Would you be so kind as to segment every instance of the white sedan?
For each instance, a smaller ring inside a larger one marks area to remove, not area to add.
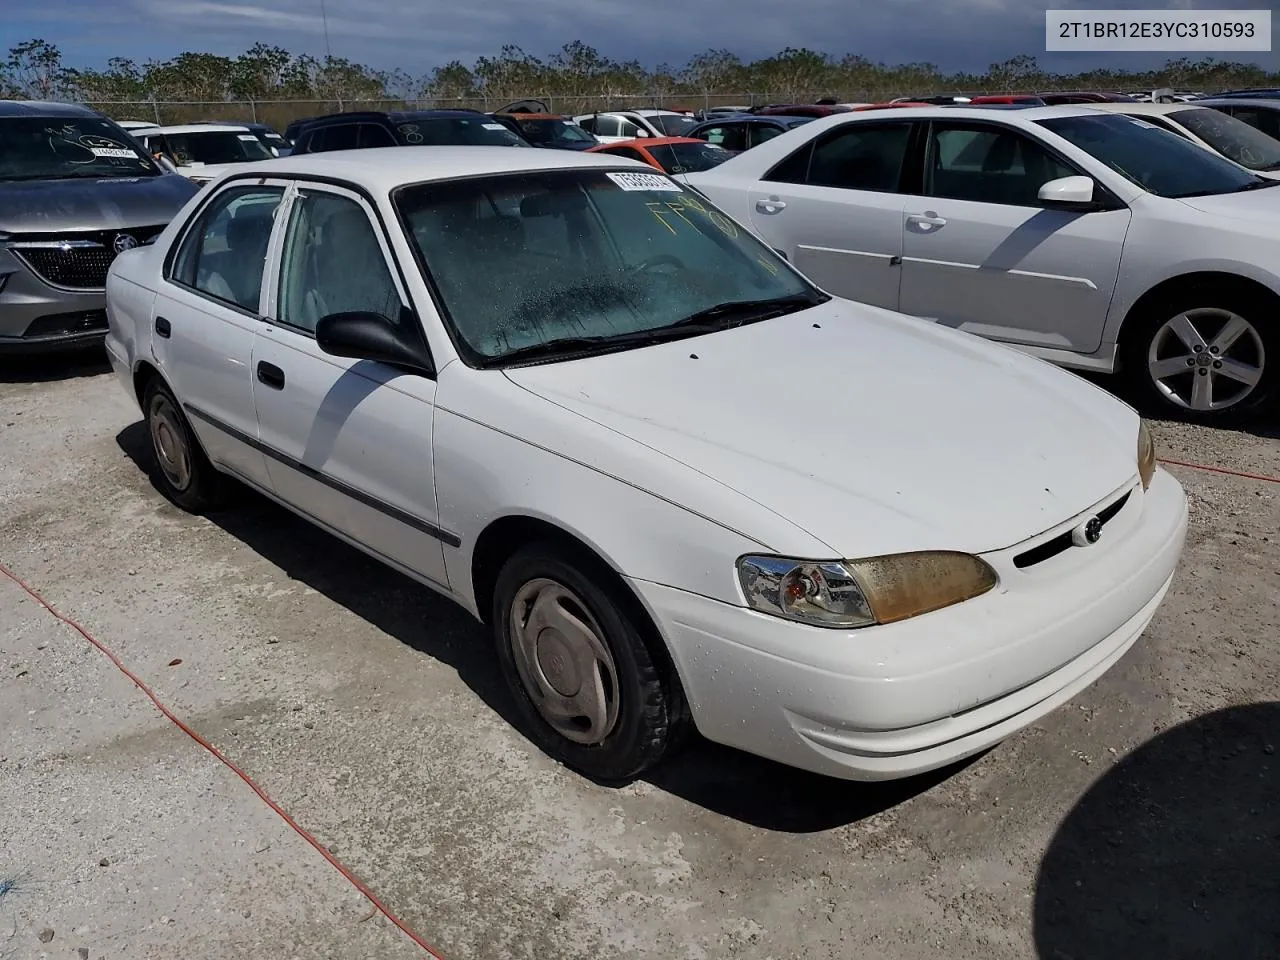
[[[1157,465],[1150,436],[1134,411],[1089,383],[997,344],[824,294],[734,221],[668,177],[628,160],[565,152],[413,147],[284,158],[223,175],[176,217],[155,244],[117,257],[108,279],[109,355],[123,387],[143,410],[167,496],[193,512],[211,508],[231,476],[461,605],[489,626],[527,734],[550,755],[601,782],[625,782],[661,758],[690,724],[713,740],[838,778],[884,779],[930,770],[983,750],[1059,706],[1111,667],[1139,637],[1167,590],[1183,545],[1187,513],[1181,486]]]
[[[248,127],[226,124],[198,123],[139,129],[132,132],[134,137],[144,143],[153,155],[159,154],[170,160],[178,173],[197,183],[208,183],[226,170],[228,166],[242,164],[271,158],[273,154]]]
[[[710,170],[687,175],[687,182],[756,232],[826,291],[1009,343],[1028,353],[1070,367],[1125,375],[1143,401],[1163,414],[1212,423],[1257,414],[1280,396],[1280,193],[1280,180],[1265,179],[1153,123],[1082,106],[1018,108],[935,106],[839,115],[807,123]]]

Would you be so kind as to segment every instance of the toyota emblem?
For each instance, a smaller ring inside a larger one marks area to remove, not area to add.
[[[1103,526],[1103,521],[1098,516],[1094,516],[1081,523],[1072,530],[1071,537],[1073,544],[1081,547],[1094,545],[1099,541]]]
[[[126,233],[121,233],[116,235],[113,241],[113,248],[117,254],[134,248],[138,246],[137,240],[132,236]]]

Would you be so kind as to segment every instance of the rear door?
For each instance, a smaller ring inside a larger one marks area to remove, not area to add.
[[[266,464],[258,444],[251,357],[261,310],[265,258],[285,187],[282,182],[250,183],[242,181],[222,188],[208,200],[187,229],[167,264],[154,307],[152,341],[158,366],[184,410],[212,462],[260,486],[267,486]]]
[[[758,233],[822,288],[835,295],[891,309],[898,307],[905,196],[900,192],[915,123],[900,121],[850,123],[835,127],[798,149],[751,187],[749,202],[752,224]]]
[[[984,121],[933,121],[928,136],[922,194],[906,198],[900,310],[987,337],[1046,348],[1090,354],[1101,345],[1104,323],[1116,284],[1122,248],[1132,214],[1117,200],[1115,209],[1081,212],[1045,208],[1036,195],[1046,181],[1083,173],[1062,156],[1018,129]]]

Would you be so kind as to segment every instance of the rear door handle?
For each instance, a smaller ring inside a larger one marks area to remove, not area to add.
[[[921,215],[909,215],[907,219],[908,223],[935,228],[940,228],[946,225],[948,221],[944,218],[928,213]]]
[[[781,211],[787,206],[786,202],[774,197],[757,200],[755,204],[756,211],[766,214],[773,214]]]
[[[285,375],[283,370],[272,364],[260,361],[257,365],[257,377],[260,382],[273,389],[282,390],[285,385]]]
[[[157,336],[167,339],[171,337],[172,328],[170,323],[165,317],[157,316],[154,322],[154,329]]]

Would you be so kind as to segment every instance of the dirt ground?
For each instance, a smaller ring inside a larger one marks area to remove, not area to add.
[[[1138,646],[1098,684],[1030,729],[963,767],[904,784],[863,785],[824,780],[702,742],[650,779],[616,791],[599,788],[552,764],[515,731],[484,633],[459,610],[251,494],[229,512],[196,519],[169,505],[148,482],[146,440],[137,410],[101,365],[0,369],[0,560],[112,648],[180,715],[236,761],[445,958],[755,960],[931,957],[1064,960],[1280,957],[1280,485],[1172,467],[1191,495],[1192,529],[1173,591]],[[104,656],[0,578],[0,958],[378,958],[425,956],[239,780],[168,723]],[[1158,424],[1161,454],[1173,458],[1280,475],[1280,429],[1228,432]]]

